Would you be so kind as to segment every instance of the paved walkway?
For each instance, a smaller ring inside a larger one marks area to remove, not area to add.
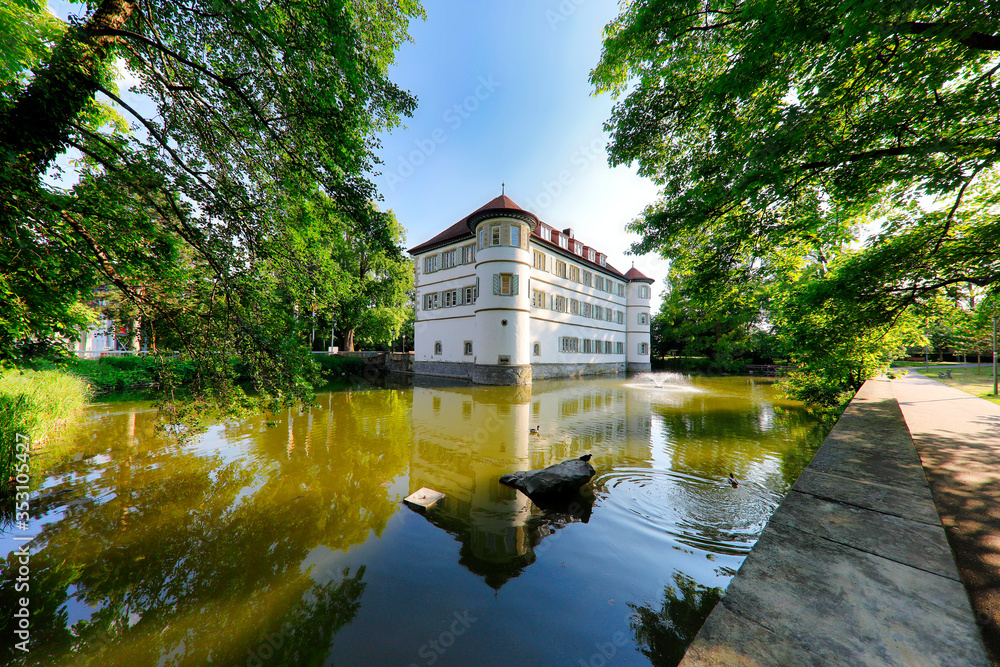
[[[680,666],[803,666],[808,665],[985,667],[989,661],[918,457],[889,380],[871,380],[864,385],[768,523],[762,535],[687,652]]]
[[[893,381],[892,386],[931,486],[936,507],[946,531],[963,582],[967,589],[987,646],[995,664],[1000,665],[1000,406],[915,373],[911,373],[902,379]]]

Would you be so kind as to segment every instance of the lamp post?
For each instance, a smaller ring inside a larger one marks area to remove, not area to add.
[[[998,392],[997,360],[997,317],[995,313],[992,318],[993,328],[993,374],[994,394],[995,396],[1000,395]]]

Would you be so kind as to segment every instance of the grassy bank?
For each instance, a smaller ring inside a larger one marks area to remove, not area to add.
[[[154,387],[169,383],[182,387],[195,379],[197,372],[195,365],[192,361],[168,357],[162,358],[138,355],[104,357],[99,359],[73,359],[57,362],[38,361],[30,365],[33,370],[41,371],[65,372],[79,377],[91,385],[95,394],[134,388]],[[313,358],[318,364],[317,387],[344,377],[363,376],[365,368],[364,359],[317,355]],[[241,363],[233,359],[231,377],[239,383],[250,379]]]
[[[932,360],[925,364],[924,360],[916,361],[899,360],[891,362],[890,367],[897,368],[922,368],[926,366],[929,368],[951,368],[963,365],[967,362],[945,361]],[[976,363],[974,359],[966,363]],[[987,363],[984,361],[984,365]]]
[[[322,380],[326,382],[333,382],[343,377],[358,376],[363,376],[365,370],[366,364],[364,359],[351,357],[343,357],[323,355],[315,355],[314,360],[319,364],[319,373]]]
[[[34,448],[58,428],[75,417],[87,403],[90,395],[90,387],[82,378],[74,374],[52,370],[9,370],[0,372],[0,495],[8,491],[18,463],[18,442],[29,441]]]

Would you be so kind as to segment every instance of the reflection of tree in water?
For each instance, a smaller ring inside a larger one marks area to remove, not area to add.
[[[403,472],[408,462],[407,439],[390,437],[394,429],[369,432],[366,438],[335,438],[336,432],[310,433],[311,449],[288,453],[286,445],[275,443],[289,431],[285,422],[270,430],[244,423],[240,436],[249,437],[259,455],[225,463],[222,457],[180,447],[156,434],[153,414],[141,415],[134,434],[121,434],[119,420],[113,420],[100,436],[112,445],[98,471],[86,470],[90,477],[73,481],[63,519],[47,525],[32,543],[32,645],[28,657],[12,649],[5,629],[3,645],[11,664],[79,664],[126,665],[247,664],[251,652],[260,649],[269,656],[265,664],[309,664],[325,662],[333,635],[356,615],[364,588],[364,570],[319,572],[301,565],[317,546],[339,551],[382,531],[396,507],[380,483]],[[5,565],[0,597],[6,617],[15,607],[13,554]],[[69,614],[83,602],[90,617],[71,626]],[[83,476],[86,461],[70,464]]]
[[[800,407],[793,410],[776,405],[775,410],[778,416],[794,426],[799,446],[783,448],[780,452],[782,465],[781,470],[785,485],[790,488],[798,478],[802,471],[806,468],[836,422],[836,417],[831,418],[831,413],[812,407]]]
[[[648,657],[655,667],[671,667],[679,663],[685,651],[722,595],[722,590],[701,585],[677,571],[673,576],[675,586],[666,586],[661,608],[657,611],[648,606],[628,605],[635,611],[631,625],[641,652]]]
[[[833,424],[824,421],[814,410],[802,405],[791,403],[783,405],[776,403],[755,404],[731,399],[709,397],[698,412],[654,405],[653,410],[672,439],[698,445],[679,448],[673,452],[673,469],[725,478],[735,468],[739,477],[740,468],[778,456],[781,461],[780,477],[775,478],[774,489],[790,488],[822,442]]]

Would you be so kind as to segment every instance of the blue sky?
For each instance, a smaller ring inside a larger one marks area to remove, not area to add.
[[[619,3],[609,0],[510,0],[490,3],[449,0],[423,0],[428,20],[410,25],[413,42],[401,47],[391,79],[419,97],[415,115],[383,138],[381,175],[375,179],[383,198],[382,207],[392,209],[407,230],[408,247],[421,243],[499,194],[502,180],[506,182],[506,195],[556,228],[572,227],[580,240],[607,253],[611,264],[624,271],[635,261],[637,267],[658,281],[653,291],[659,293],[667,265],[655,256],[633,257],[624,255],[636,237],[625,232],[625,225],[656,197],[656,187],[627,167],[608,168],[603,124],[610,116],[614,100],[608,95],[594,96],[587,76],[600,57],[603,26],[617,15]]]

